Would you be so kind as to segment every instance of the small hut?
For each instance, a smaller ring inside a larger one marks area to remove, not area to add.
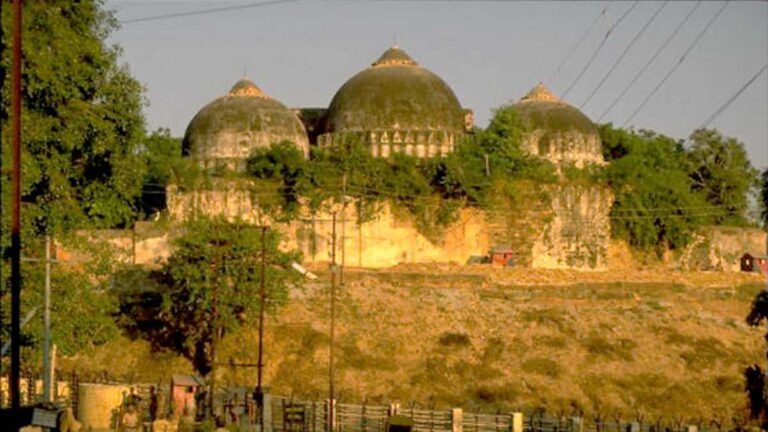
[[[172,406],[172,413],[175,418],[181,417],[184,413],[185,406],[188,410],[188,413],[194,414],[196,411],[196,405],[195,396],[198,388],[203,385],[203,381],[199,377],[191,375],[182,375],[176,374],[172,376],[171,390]]]
[[[510,267],[514,265],[513,258],[513,252],[511,247],[507,245],[502,245],[491,248],[490,253],[490,260],[491,264],[497,264]]]
[[[741,271],[746,272],[755,272],[764,274],[768,275],[768,257],[766,254],[762,254],[747,252],[741,257],[740,261],[740,265]]]

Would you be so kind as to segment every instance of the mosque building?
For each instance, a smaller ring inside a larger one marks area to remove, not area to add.
[[[334,95],[328,108],[308,108],[290,109],[268,95],[247,79],[237,82],[228,93],[203,107],[190,122],[183,140],[183,154],[193,160],[212,177],[205,188],[182,190],[172,185],[168,191],[168,211],[173,219],[182,220],[199,213],[222,215],[256,221],[260,219],[257,193],[248,190],[245,178],[223,174],[227,172],[244,172],[248,158],[254,150],[282,141],[290,141],[308,158],[311,146],[328,147],[360,142],[369,148],[372,156],[386,158],[398,153],[421,158],[441,157],[453,152],[465,134],[472,133],[473,111],[462,107],[454,92],[440,77],[418,64],[401,48],[395,46],[388,49],[368,67],[348,79]],[[552,205],[553,218],[549,221],[537,220],[534,231],[506,222],[507,232],[527,230],[536,238],[521,247],[530,258],[525,264],[537,267],[572,268],[601,268],[604,264],[610,230],[609,216],[611,199],[604,187],[573,187],[565,184],[558,187]],[[605,164],[597,126],[579,110],[556,97],[543,84],[539,84],[512,106],[528,131],[524,139],[524,147],[531,153],[553,162],[558,169],[567,166],[582,168],[592,164]],[[485,234],[489,246],[505,237],[489,228]],[[400,262],[419,262],[418,253],[405,251],[399,257]],[[362,263],[363,249],[358,252]]]
[[[579,168],[592,164],[601,165],[605,163],[602,152],[602,147],[597,127],[590,119],[579,110],[563,101],[553,94],[540,82],[532,90],[512,106],[528,131],[524,140],[524,145],[529,153],[545,158],[558,165],[569,164]]]

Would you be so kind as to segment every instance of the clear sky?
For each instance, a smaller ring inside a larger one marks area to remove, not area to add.
[[[181,136],[195,112],[225,92],[245,74],[263,90],[290,107],[327,107],[337,89],[350,77],[373,62],[394,40],[423,66],[438,74],[451,86],[464,107],[474,109],[476,125],[486,126],[493,108],[516,100],[541,80],[560,96],[575,82],[565,100],[580,107],[637,34],[663,4],[662,9],[582,111],[596,121],[697,3],[640,1],[622,20],[618,21],[634,2],[595,2],[302,0],[182,17],[130,22],[134,19],[255,3],[259,2],[107,0],[107,5],[124,24],[110,39],[123,47],[123,60],[146,87],[149,106],[146,111],[149,127],[169,127],[174,135]],[[658,92],[628,125],[650,129],[682,139],[714,113],[768,62],[768,2],[732,2],[725,8]],[[764,72],[710,125],[744,142],[756,167],[768,167],[768,71]],[[603,120],[622,126],[649,93],[678,61],[724,3],[717,1],[703,1],[677,35]],[[607,5],[607,10],[580,44],[576,44]],[[575,81],[593,56],[592,65]],[[567,58],[565,65],[555,74],[558,64]],[[610,27],[618,22],[608,38],[604,38]]]

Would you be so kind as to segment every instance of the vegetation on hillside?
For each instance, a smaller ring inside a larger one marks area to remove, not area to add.
[[[763,224],[764,228],[768,229],[768,166],[762,173],[759,180],[760,184],[759,201],[760,206],[761,204],[761,220]]]
[[[201,218],[185,224],[183,235],[176,239],[174,252],[158,271],[151,272],[150,277],[157,288],[153,292],[139,291],[137,299],[123,298],[119,322],[129,334],[148,340],[155,349],[173,351],[187,358],[203,377],[210,373],[216,361],[214,344],[226,335],[237,331],[242,324],[255,322],[257,313],[261,305],[260,288],[262,281],[262,258],[264,262],[265,309],[272,313],[287,300],[288,289],[300,283],[300,275],[291,269],[291,264],[301,259],[297,252],[283,252],[278,248],[280,237],[276,231],[268,230],[263,234],[260,228],[248,223]]]
[[[661,247],[677,248],[686,245],[699,227],[709,224],[742,226],[751,223],[747,218],[748,196],[752,191],[756,180],[756,171],[748,160],[743,144],[735,139],[722,137],[716,130],[696,130],[691,136],[691,144],[688,149],[681,142],[649,130],[636,131],[616,128],[609,124],[599,127],[605,158],[609,163],[606,169],[606,176],[615,196],[611,217],[614,236],[628,241],[631,245],[642,248]]]
[[[533,184],[542,186],[556,181],[554,166],[549,162],[526,153],[521,145],[525,131],[511,108],[505,107],[496,111],[493,119],[487,130],[477,130],[458,145],[456,151],[442,158],[422,159],[398,153],[387,159],[373,157],[365,144],[360,142],[350,142],[330,148],[313,148],[310,159],[304,159],[300,151],[289,142],[274,144],[271,148],[257,150],[248,161],[248,173],[258,181],[257,190],[275,198],[267,202],[276,213],[287,219],[295,217],[303,202],[308,203],[311,210],[316,210],[332,197],[339,203],[343,193],[352,198],[364,219],[375,215],[381,201],[388,200],[397,207],[406,208],[413,216],[419,229],[426,233],[434,232],[454,221],[457,210],[466,205],[488,207],[501,196],[508,197],[516,195],[515,182],[528,179]]]

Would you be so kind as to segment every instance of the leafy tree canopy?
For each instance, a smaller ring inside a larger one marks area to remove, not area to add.
[[[117,334],[110,312],[115,308],[101,284],[115,263],[106,263],[113,256],[108,249],[74,234],[77,229],[126,226],[136,218],[136,200],[140,193],[144,165],[137,151],[144,135],[142,87],[125,68],[118,65],[119,49],[104,42],[117,25],[115,17],[105,10],[102,0],[23,2],[22,108],[22,236],[24,257],[41,259],[44,255],[42,234],[52,234],[57,244],[71,250],[73,245],[95,259],[86,261],[77,257],[75,263],[53,265],[52,280],[53,292],[52,329],[55,342],[66,355],[104,342]],[[0,182],[3,209],[10,209],[11,139],[10,106],[11,92],[12,7],[1,7],[0,12],[0,136],[2,143]],[[42,303],[43,263],[22,264],[23,278],[22,314]],[[10,212],[4,210],[0,224],[0,255],[8,257]],[[29,343],[40,341],[43,311],[39,310],[24,330]],[[9,298],[6,289],[8,262],[3,261],[1,292],[4,312]],[[39,345],[31,345],[26,355],[38,355]]]
[[[762,173],[760,177],[760,195],[759,202],[762,208],[761,214],[761,218],[764,228],[768,229],[768,167]]]
[[[192,160],[182,157],[181,138],[171,136],[169,129],[161,128],[154,131],[144,139],[140,147],[139,155],[142,159],[142,163],[146,166],[142,192],[139,202],[139,209],[144,217],[163,210],[167,208],[166,191],[171,184],[181,188],[190,188],[200,174],[197,165]]]
[[[615,195],[615,201],[611,213],[613,235],[628,241],[632,245],[644,248],[658,246],[678,247],[687,243],[695,229],[710,220],[706,202],[700,193],[692,192],[692,183],[688,174],[686,156],[682,143],[650,131],[637,131],[618,129],[609,124],[600,127],[605,159],[610,163],[607,168],[606,175]]]
[[[748,206],[748,196],[757,181],[757,171],[752,165],[743,144],[736,139],[723,137],[718,131],[709,129],[697,129],[690,135],[691,145],[687,153],[689,164],[689,174],[693,182],[692,187],[693,191],[702,193],[708,204],[719,211],[711,220],[718,225],[744,225],[748,223],[746,217]]]
[[[197,371],[206,376],[211,371],[214,361],[213,344],[218,330],[221,337],[237,331],[242,324],[254,322],[260,304],[259,289],[261,281],[261,229],[251,224],[204,218],[187,223],[184,227],[184,234],[175,241],[175,250],[163,267],[150,275],[158,289],[140,293],[139,299],[122,302],[120,322],[125,329],[150,341],[155,348],[177,352],[190,360]],[[273,312],[286,301],[289,288],[301,282],[300,275],[291,269],[292,262],[302,260],[297,252],[283,252],[278,248],[280,237],[278,233],[270,230],[265,235],[265,286],[267,294],[267,310]]]
[[[57,232],[85,226],[112,227],[128,224],[135,218],[134,203],[141,190],[140,178],[143,174],[143,165],[136,152],[144,133],[142,86],[129,74],[127,68],[118,65],[119,48],[105,44],[105,39],[118,25],[112,14],[103,10],[103,2],[96,0],[77,2],[58,0],[42,2],[24,2],[23,25],[22,103],[23,107],[23,193],[25,224],[36,232]],[[2,122],[4,207],[8,202],[10,162],[10,131],[11,7],[3,7],[2,12],[2,27],[0,73],[2,80],[2,99],[0,103],[0,118]]]
[[[373,157],[365,143],[347,142],[331,148],[313,148],[310,159],[306,160],[293,144],[285,142],[255,152],[249,161],[248,173],[261,182],[259,186],[263,202],[268,195],[279,197],[271,202],[287,218],[295,217],[303,197],[314,210],[332,197],[340,198],[346,177],[346,195],[353,198],[364,219],[375,215],[381,201],[388,200],[394,205],[406,208],[414,217],[418,228],[428,236],[455,219],[457,210],[464,205],[487,206],[501,189],[509,194],[517,193],[509,185],[516,180],[533,179],[543,183],[556,181],[555,170],[551,163],[527,154],[521,147],[524,130],[512,109],[505,107],[497,111],[491,124],[486,131],[477,130],[458,145],[454,152],[442,158],[421,159],[398,153],[387,159]]]

